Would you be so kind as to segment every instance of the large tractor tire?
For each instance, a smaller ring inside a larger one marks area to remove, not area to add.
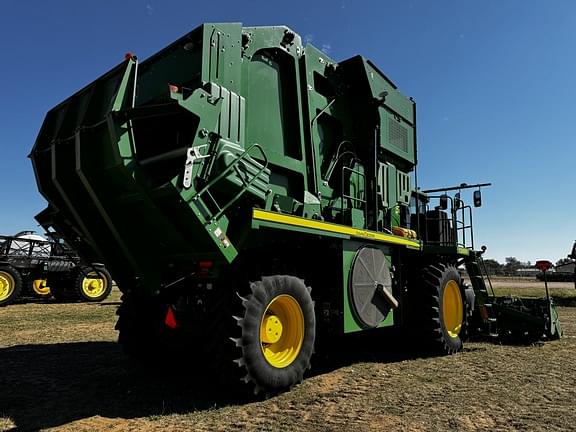
[[[78,268],[74,280],[74,290],[78,299],[84,302],[100,302],[108,297],[112,289],[112,280],[110,274],[105,268],[100,266],[94,267],[83,266]]]
[[[463,285],[459,272],[454,266],[440,264],[430,265],[423,269],[417,288],[414,308],[416,316],[413,322],[415,334],[420,341],[423,348],[435,354],[452,354],[461,350],[463,346],[462,340],[467,324],[466,304],[464,300]]]
[[[52,294],[50,288],[47,284],[47,279],[35,279],[31,281],[31,286],[32,294],[37,298],[49,298]]]
[[[0,265],[0,306],[8,305],[19,297],[22,287],[22,277],[17,269],[10,265]]]
[[[244,310],[243,316],[235,318],[241,330],[240,337],[231,339],[240,350],[240,357],[233,361],[240,367],[245,369],[244,382],[254,384],[254,393],[263,392],[268,395],[275,394],[289,389],[303,380],[303,375],[311,366],[310,360],[314,350],[315,334],[315,322],[314,303],[311,297],[310,290],[301,279],[291,276],[271,276],[250,284],[251,292],[247,297],[241,297]]]

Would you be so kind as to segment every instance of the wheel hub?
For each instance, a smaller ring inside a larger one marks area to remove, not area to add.
[[[15,282],[12,276],[4,272],[0,272],[0,300],[8,298],[14,289]]]
[[[50,293],[50,289],[47,285],[47,280],[45,279],[37,279],[33,281],[33,288],[36,293],[42,295],[46,295]]]
[[[298,302],[290,295],[281,295],[274,298],[267,307],[260,324],[260,340],[262,352],[266,361],[272,366],[278,368],[283,368],[288,366],[294,362],[298,356],[300,352],[304,338],[304,316],[301,308]]]
[[[262,324],[261,331],[261,337],[262,343],[272,344],[277,342],[281,339],[283,327],[281,322],[278,316],[274,315],[268,315],[264,320]]]
[[[99,278],[92,277],[92,275],[87,276],[89,277],[85,277],[82,283],[82,287],[85,294],[91,297],[97,297],[103,294],[106,288],[106,284],[104,280]]]
[[[463,306],[461,293],[457,282],[451,279],[446,285],[444,289],[443,300],[443,319],[446,330],[449,336],[453,338],[458,337],[462,327],[463,319]]]

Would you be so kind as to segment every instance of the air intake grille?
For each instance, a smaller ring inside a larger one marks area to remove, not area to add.
[[[389,118],[388,121],[388,139],[391,145],[405,152],[409,151],[408,150],[408,136],[407,129],[399,124],[398,122],[393,119]]]

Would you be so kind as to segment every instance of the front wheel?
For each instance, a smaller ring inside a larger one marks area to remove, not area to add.
[[[314,349],[315,333],[315,321],[314,306],[309,289],[301,279],[291,276],[270,276],[251,284],[251,294],[242,300],[244,308],[244,316],[236,318],[241,329],[241,337],[234,340],[241,351],[241,357],[235,360],[238,366],[246,368],[245,382],[254,382],[256,392],[262,391],[268,394],[275,394],[289,389],[302,381],[305,371],[310,368],[310,360]]]
[[[459,272],[454,266],[439,263],[434,265],[430,265],[423,269],[418,286],[415,308],[417,312],[417,318],[415,323],[415,329],[423,346],[436,353],[443,354],[450,354],[460,351],[463,346],[462,338],[467,324],[466,319],[464,297],[462,293],[462,282]]]
[[[79,300],[87,302],[98,302],[107,298],[111,291],[112,287],[112,280],[108,271],[103,267],[81,267],[78,271],[74,283],[75,291]]]
[[[19,297],[22,287],[22,278],[18,270],[10,265],[0,265],[0,306],[5,306],[17,299]]]

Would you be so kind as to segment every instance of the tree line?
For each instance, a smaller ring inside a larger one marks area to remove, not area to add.
[[[483,259],[486,266],[486,269],[490,275],[507,275],[509,276],[518,274],[518,270],[525,269],[535,269],[534,265],[530,261],[524,262],[520,261],[515,257],[506,257],[503,264],[494,259]],[[571,262],[571,260],[567,258],[562,258],[556,262],[556,266]]]

